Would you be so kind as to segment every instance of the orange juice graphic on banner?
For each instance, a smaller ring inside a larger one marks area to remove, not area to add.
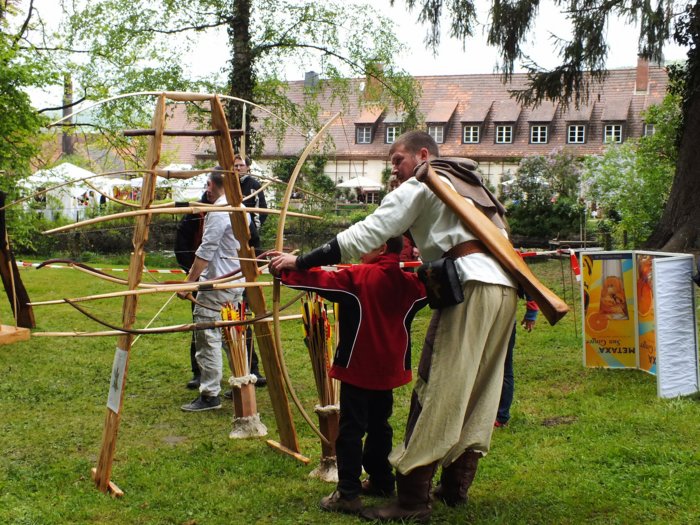
[[[637,275],[636,279],[639,355],[639,368],[652,374],[656,374],[656,341],[654,308],[652,262],[653,255],[637,253],[636,258]]]
[[[584,325],[585,349],[585,366],[592,367],[625,368],[636,368],[634,304],[634,287],[637,282],[634,278],[632,253],[592,253],[583,255]]]

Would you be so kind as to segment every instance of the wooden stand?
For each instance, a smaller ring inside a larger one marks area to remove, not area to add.
[[[30,337],[30,330],[26,328],[12,326],[10,325],[0,325],[0,344],[10,344],[21,341],[28,340]]]
[[[250,382],[243,384],[236,384],[235,379],[230,380],[232,388],[232,395],[234,410],[233,428],[229,436],[232,439],[242,439],[255,437],[259,437],[267,435],[267,428],[262,422],[257,411],[256,398],[254,383]]]
[[[234,152],[231,137],[223,108],[218,96],[192,93],[163,93],[158,97],[149,136],[151,137],[146,159],[146,169],[150,171],[143,176],[140,206],[142,210],[150,209],[155,196],[156,176],[165,130],[166,99],[178,101],[208,101],[211,107],[213,129],[217,132],[214,137],[219,165],[228,172],[234,171]],[[288,401],[284,389],[281,366],[269,321],[254,325],[262,361],[268,378],[268,388],[281,442],[279,449],[283,449],[301,461],[298,441]],[[113,368],[112,388],[118,393],[118,401],[108,406],[104,426],[101,451],[93,477],[99,491],[121,495],[122,491],[111,482],[112,467],[124,398],[130,353],[134,335],[125,332],[118,340],[117,353],[121,361],[120,373],[115,377]],[[151,213],[137,216],[133,237],[133,250],[129,264],[128,285],[130,290],[136,289],[141,281],[145,258],[145,246],[148,239]],[[232,212],[230,218],[235,237],[240,242],[241,268],[247,282],[257,281],[258,269],[253,249],[249,245],[250,235],[244,213]],[[224,178],[224,187],[228,204],[237,207],[241,205],[242,195],[238,178],[228,173]],[[122,326],[128,330],[135,324],[139,295],[131,295],[124,298],[122,310]],[[266,311],[265,300],[261,288],[249,288],[248,301],[257,316],[262,316]],[[241,409],[251,404],[240,397]]]
[[[319,419],[319,427],[322,433],[329,443],[321,442],[321,457],[319,466],[308,475],[332,483],[338,483],[338,478],[335,443],[339,432],[339,411],[338,407],[332,406],[330,407],[317,407],[316,411]]]

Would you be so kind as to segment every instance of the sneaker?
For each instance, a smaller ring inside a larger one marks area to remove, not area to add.
[[[200,384],[200,378],[199,376],[195,376],[186,384],[186,388],[191,390],[195,390],[199,388]]]
[[[320,504],[320,508],[325,511],[332,512],[338,512],[348,514],[359,514],[362,510],[362,503],[359,497],[356,497],[352,499],[347,499],[337,490],[331,494],[321,499]]]
[[[494,423],[494,427],[497,428],[502,428],[507,426],[507,422],[501,422],[497,420]]]
[[[378,486],[372,483],[370,479],[364,479],[361,484],[361,495],[384,497],[392,497],[395,493],[395,489],[393,485],[385,487]]]
[[[195,412],[211,410],[216,410],[221,408],[221,402],[219,396],[207,396],[203,394],[191,402],[180,407],[182,410],[188,412]]]
[[[223,395],[224,398],[230,400],[234,399],[233,398],[233,392],[230,388],[229,390],[225,391]]]
[[[256,380],[255,387],[262,387],[266,386],[267,382],[267,380],[265,377],[258,374],[253,374],[256,376]]]

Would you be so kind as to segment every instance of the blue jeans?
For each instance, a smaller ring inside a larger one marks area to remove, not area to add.
[[[513,327],[510,339],[508,344],[506,357],[505,361],[503,382],[500,400],[496,419],[500,423],[504,424],[508,422],[510,418],[510,408],[512,404],[514,395],[514,383],[513,360],[513,355],[516,337],[516,323]]]

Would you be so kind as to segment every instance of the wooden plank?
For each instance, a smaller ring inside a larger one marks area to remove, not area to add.
[[[268,381],[267,386],[276,420],[282,446],[296,454],[299,450],[299,444],[288,400],[285,391],[280,364],[269,321],[254,325],[258,349]],[[239,255],[245,259],[255,259],[254,249],[249,246],[250,232],[244,213],[231,213],[230,217],[234,234],[241,244]],[[230,135],[223,132],[215,138],[218,163],[227,172],[234,173],[234,151]],[[227,174],[224,178],[224,187],[228,204],[239,207],[243,199],[238,178]],[[215,96],[211,99],[212,127],[224,131],[228,128],[224,110],[219,98]],[[262,316],[267,310],[264,296],[261,289],[255,288],[246,293],[247,299],[256,316]],[[246,281],[255,281],[258,277],[257,263],[253,261],[241,260],[241,269]]]
[[[297,452],[294,451],[273,440],[267,440],[266,442],[270,448],[278,452],[288,455],[301,462],[305,464],[310,464],[310,459]]]
[[[133,334],[123,334],[118,339],[117,348],[127,352],[126,361],[121,379],[121,387],[118,412],[108,408],[106,413],[101,450],[95,474],[95,482],[99,490],[106,493],[110,491],[110,480],[125,391],[130,351],[133,340]],[[130,290],[136,289],[141,280],[145,261],[145,252],[144,247],[148,239],[149,228],[151,220],[151,214],[137,217],[132,240],[133,250],[130,260],[128,279],[128,286]],[[159,164],[165,120],[166,96],[163,94],[158,97],[154,114],[152,127],[158,131],[150,142],[146,158],[146,169],[154,170]],[[155,198],[156,178],[154,172],[144,174],[141,195],[140,208],[148,208]],[[122,323],[124,328],[131,328],[135,322],[138,303],[138,295],[131,295],[124,298],[122,310]]]
[[[254,384],[250,383],[237,388],[235,386],[232,390],[232,395],[234,407],[234,412],[237,417],[249,417],[257,414],[256,395]]]
[[[108,484],[108,493],[116,498],[120,498],[124,496],[124,492],[114,483],[110,481]],[[92,467],[91,472],[93,480],[96,480],[96,475],[97,469]]]
[[[18,327],[7,325],[0,325],[0,345],[9,344],[30,339],[31,332],[28,328]]]

